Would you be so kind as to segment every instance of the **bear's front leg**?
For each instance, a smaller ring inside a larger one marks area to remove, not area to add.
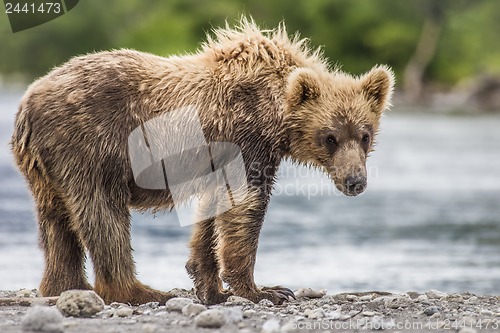
[[[269,199],[269,195],[259,189],[254,188],[248,192],[244,202],[223,213],[217,217],[215,222],[218,237],[217,256],[219,260],[222,280],[230,286],[231,292],[235,295],[246,298],[256,303],[263,299],[271,300],[275,304],[280,304],[289,299],[289,297],[295,297],[292,291],[284,287],[258,288],[254,281],[254,269],[259,236],[267,206]]]

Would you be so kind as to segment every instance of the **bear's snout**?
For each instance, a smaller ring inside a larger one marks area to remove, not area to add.
[[[358,195],[364,191],[367,185],[367,180],[366,176],[362,175],[350,175],[348,176],[347,176],[344,182],[344,194],[348,195],[349,196],[354,196]]]

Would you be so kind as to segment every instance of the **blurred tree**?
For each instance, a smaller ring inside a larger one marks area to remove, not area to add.
[[[429,66],[434,60],[438,52],[438,48],[441,38],[442,32],[450,16],[461,16],[465,13],[471,10],[471,7],[478,4],[478,1],[466,0],[442,0],[438,1],[430,0],[421,0],[415,4],[416,9],[423,17],[423,22],[419,38],[414,52],[406,66],[404,72],[404,89],[407,100],[412,103],[420,103],[424,98],[425,73]]]
[[[425,71],[435,56],[445,19],[445,10],[450,5],[448,0],[435,1],[433,0],[422,0],[417,6],[424,14],[424,20],[419,39],[415,51],[406,66],[404,72],[404,88],[407,99],[411,102],[415,103],[421,100],[423,95],[424,75]]]

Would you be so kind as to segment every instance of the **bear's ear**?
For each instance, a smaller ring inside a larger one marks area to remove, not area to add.
[[[289,75],[286,90],[286,98],[288,103],[291,107],[295,107],[300,105],[304,103],[318,98],[320,94],[319,84],[319,80],[316,74],[312,70],[305,68],[300,68],[295,70]]]
[[[391,69],[386,66],[375,66],[367,73],[361,77],[361,83],[362,91],[372,106],[372,111],[378,114],[380,114],[387,108],[391,106],[391,100],[394,87],[394,75]]]

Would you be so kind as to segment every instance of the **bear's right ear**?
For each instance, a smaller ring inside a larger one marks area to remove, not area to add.
[[[290,107],[295,107],[300,105],[304,103],[318,98],[320,94],[319,83],[316,73],[309,69],[304,68],[300,68],[295,70],[289,75],[286,90],[286,98],[287,102]]]
[[[394,88],[394,75],[391,69],[386,66],[376,66],[361,78],[362,82],[362,90],[368,101],[372,104],[373,110],[376,114],[380,114],[391,105],[391,99]]]

